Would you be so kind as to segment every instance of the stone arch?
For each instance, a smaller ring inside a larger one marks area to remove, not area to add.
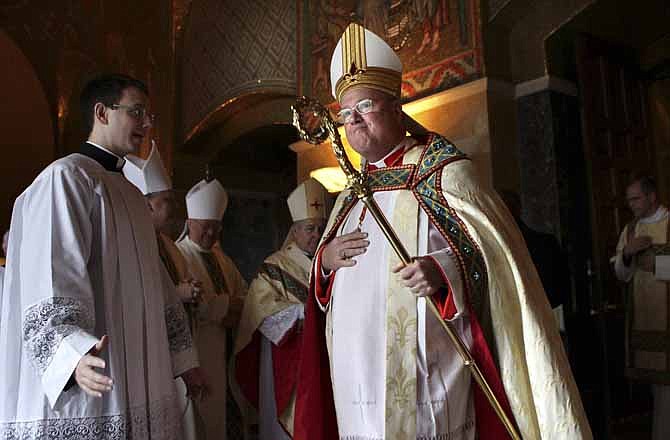
[[[242,96],[251,95],[259,92],[292,95],[296,94],[297,58],[297,19],[296,2],[292,0],[263,0],[252,2],[240,2],[233,0],[194,0],[191,5],[184,32],[183,49],[181,60],[181,85],[182,133],[186,139],[191,139],[203,124],[228,103]]]
[[[0,29],[0,56],[4,65],[0,77],[0,81],[4,86],[0,88],[0,100],[3,104],[0,109],[0,119],[3,125],[0,147],[4,153],[0,168],[3,184],[0,188],[0,226],[3,231],[8,227],[14,200],[31,182],[39,172],[43,168],[56,157],[54,133],[55,123],[45,91],[32,65],[24,53],[4,30]]]

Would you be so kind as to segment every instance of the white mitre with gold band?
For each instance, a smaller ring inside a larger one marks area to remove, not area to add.
[[[352,23],[346,28],[335,49],[331,60],[330,73],[332,93],[339,103],[344,93],[354,87],[365,87],[379,90],[400,99],[403,63],[393,49],[380,37],[358,24]]]
[[[315,178],[309,178],[299,185],[289,196],[287,201],[293,222],[299,221],[312,218],[326,218],[326,197],[327,191]]]
[[[215,179],[209,181],[203,179],[191,188],[186,196],[187,215],[189,219],[218,220],[222,220],[224,214],[228,204],[228,197],[227,193],[219,181]]]
[[[153,143],[149,157],[145,160],[133,155],[126,155],[126,161],[122,171],[125,177],[145,195],[166,191],[172,189],[171,181],[165,169],[159,151]]]

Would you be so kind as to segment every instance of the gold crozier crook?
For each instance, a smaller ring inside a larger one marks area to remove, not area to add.
[[[346,155],[338,130],[327,109],[317,101],[306,97],[300,97],[292,107],[293,115],[293,124],[297,129],[301,138],[306,141],[313,144],[320,144],[329,138],[336,158],[347,179],[347,186],[367,208],[382,231],[395,252],[404,265],[410,264],[412,259],[373,197],[370,189],[367,184],[367,177],[364,166],[361,172],[355,169]],[[461,357],[465,366],[467,366],[476,382],[483,392],[513,440],[522,440],[516,428],[503,409],[483,375],[467,347],[456,332],[450,322],[443,319],[432,300],[428,300],[427,303],[431,311],[439,321]],[[305,122],[304,118],[310,119]]]

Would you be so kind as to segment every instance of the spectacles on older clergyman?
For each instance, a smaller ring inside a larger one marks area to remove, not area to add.
[[[342,124],[349,122],[353,116],[354,111],[360,115],[366,114],[372,112],[374,108],[374,103],[372,99],[367,98],[360,101],[350,108],[342,108],[337,114],[337,121]]]

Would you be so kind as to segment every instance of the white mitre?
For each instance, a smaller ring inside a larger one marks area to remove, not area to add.
[[[215,179],[208,181],[203,179],[190,189],[186,195],[186,199],[187,215],[189,219],[222,220],[224,214],[228,204],[228,197],[227,193],[219,181]]]
[[[126,161],[122,170],[125,177],[145,195],[155,193],[172,189],[171,181],[165,169],[159,152],[155,145],[153,145],[149,157],[145,160],[130,154],[125,156]]]
[[[354,87],[365,87],[379,90],[399,98],[401,97],[402,62],[393,49],[380,37],[356,23],[352,23],[346,29],[338,42],[333,54],[330,67],[330,77],[333,96],[340,102],[344,92]]]
[[[289,196],[287,201],[293,222],[299,221],[312,218],[326,218],[326,196],[327,192],[323,186],[314,178],[309,178],[298,186]]]

